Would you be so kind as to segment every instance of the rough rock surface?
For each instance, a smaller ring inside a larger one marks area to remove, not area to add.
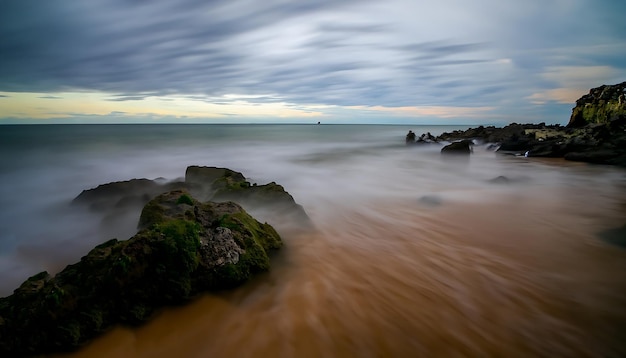
[[[270,225],[261,223],[250,216],[237,204],[230,202],[219,203],[199,202],[184,191],[172,191],[158,196],[147,204],[142,211],[140,225],[143,229],[127,241],[113,239],[94,248],[76,264],[70,265],[53,277],[45,271],[28,279],[10,297],[0,298],[0,357],[44,354],[74,349],[115,324],[138,324],[149,318],[155,311],[164,306],[179,304],[202,292],[233,287],[249,279],[253,274],[268,270],[270,263],[268,253],[282,246],[281,238]]]
[[[479,142],[488,143],[489,148],[493,147],[497,148],[497,152],[503,154],[524,155],[530,157],[554,157],[599,164],[606,164],[626,166],[626,105],[624,99],[626,87],[626,82],[611,86],[603,86],[592,89],[590,93],[580,98],[573,110],[571,120],[567,127],[562,127],[558,125],[532,124],[521,124],[513,123],[501,128],[493,127],[484,127],[470,128],[465,131],[457,131],[442,134],[438,140],[450,141],[468,139],[473,139]]]
[[[583,96],[576,101],[576,106],[573,108],[568,127],[573,128],[583,127],[588,124],[607,124],[620,118],[626,116],[626,82],[613,85],[603,85],[599,87],[591,89],[589,93]]]

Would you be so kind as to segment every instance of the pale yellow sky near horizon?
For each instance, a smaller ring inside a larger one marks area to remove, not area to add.
[[[471,118],[488,116],[493,107],[408,106],[399,107],[371,106],[296,105],[284,102],[252,103],[246,100],[249,96],[231,94],[215,98],[204,96],[148,96],[142,99],[116,100],[116,95],[102,92],[64,92],[51,94],[47,93],[21,92],[0,92],[0,118],[47,119],[64,118],[80,115],[119,115],[129,117],[149,115],[153,116],[191,118],[227,118],[233,116],[244,117],[311,118],[328,116],[330,111],[338,108],[343,110],[363,113],[368,112],[374,114],[385,113],[395,116],[420,116],[440,118],[453,118],[458,117]]]
[[[96,116],[113,116],[130,123],[139,118],[149,117],[169,120],[184,119],[233,121],[260,118],[294,119],[350,117],[368,116],[372,118],[378,117],[383,123],[387,117],[445,120],[461,119],[461,120],[502,118],[502,104],[490,106],[443,106],[439,105],[405,106],[345,106],[318,104],[298,104],[285,102],[276,94],[261,95],[229,94],[213,97],[201,94],[189,95],[148,95],[140,94],[135,98],[125,98],[121,94],[93,91],[68,91],[51,93],[29,92],[0,92],[0,119],[10,119],[14,122],[25,120],[49,120],[75,118],[80,121],[81,117]],[[548,68],[541,76],[560,85],[551,89],[539,90],[525,97],[529,106],[542,106],[549,103],[572,104],[590,89],[588,84],[595,78],[606,78],[615,74],[615,70],[607,66],[566,66]]]

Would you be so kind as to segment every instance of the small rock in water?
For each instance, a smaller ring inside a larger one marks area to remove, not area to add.
[[[512,181],[510,179],[504,176],[499,176],[495,178],[489,180],[490,183],[499,184],[508,184]]]
[[[624,248],[626,248],[626,224],[621,227],[607,230],[600,233],[599,235],[602,239],[611,244]]]
[[[418,200],[419,203],[426,206],[438,206],[442,204],[442,200],[440,197],[433,195],[427,195],[420,197]]]

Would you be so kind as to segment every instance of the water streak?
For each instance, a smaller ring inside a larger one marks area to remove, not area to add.
[[[66,208],[68,201],[82,190],[107,181],[141,177],[174,179],[182,175],[187,164],[226,166],[241,171],[255,183],[280,182],[304,206],[317,228],[307,234],[292,232],[289,226],[274,221],[286,244],[273,260],[272,271],[233,291],[203,295],[185,307],[166,309],[145,326],[135,330],[117,327],[71,357],[260,357],[405,357],[409,356],[614,357],[626,356],[626,251],[601,241],[598,232],[623,225],[626,218],[626,173],[619,169],[550,160],[499,157],[478,147],[468,161],[443,161],[438,147],[406,148],[402,143],[406,127],[280,127],[270,130],[266,127],[109,127],[101,132],[73,127],[58,141],[59,130],[52,136],[25,134],[0,147],[3,151],[0,202],[6,209],[0,214],[0,263],[4,294],[26,277],[42,269],[57,271],[115,232],[120,237],[132,235],[133,227],[111,228],[101,225],[98,216]],[[506,185],[488,182],[502,174],[510,180]]]

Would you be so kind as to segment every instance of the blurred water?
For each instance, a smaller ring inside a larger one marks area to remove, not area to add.
[[[24,279],[44,269],[54,272],[75,261],[96,244],[113,236],[128,238],[135,229],[100,226],[98,216],[69,208],[69,202],[83,190],[103,183],[134,178],[180,178],[188,165],[224,166],[242,172],[253,183],[279,182],[310,215],[318,231],[305,235],[282,232],[286,244],[271,273],[233,292],[208,296],[187,307],[169,311],[138,331],[117,330],[87,348],[82,355],[169,356],[184,351],[186,356],[454,356],[617,356],[626,354],[624,343],[626,254],[623,249],[605,244],[597,233],[626,223],[626,173],[622,169],[553,160],[498,156],[477,146],[469,160],[446,160],[439,154],[440,146],[406,147],[403,139],[407,131],[440,133],[456,127],[309,125],[81,125],[75,126],[2,126],[0,134],[0,294],[7,295]],[[509,181],[500,185],[489,180],[504,175]]]

